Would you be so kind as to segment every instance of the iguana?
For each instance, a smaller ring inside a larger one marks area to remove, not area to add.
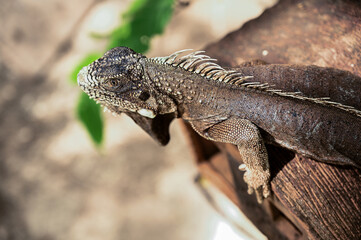
[[[273,143],[319,161],[337,164],[343,164],[361,167],[361,111],[345,104],[333,102],[329,99],[305,96],[299,93],[282,91],[265,82],[260,83],[257,79],[265,79],[255,70],[251,76],[241,72],[246,68],[232,69],[225,69],[215,63],[215,60],[199,51],[186,54],[180,51],[165,57],[148,58],[126,47],[119,47],[110,50],[102,57],[82,69],[78,75],[78,83],[83,91],[110,111],[117,114],[124,112],[134,119],[140,126],[163,144],[168,142],[170,136],[162,133],[168,131],[168,125],[173,118],[181,118],[188,122],[198,134],[209,140],[234,144],[238,147],[243,163],[239,168],[245,171],[244,180],[248,185],[248,193],[256,192],[258,203],[270,195],[270,175],[268,157],[264,142]],[[304,68],[295,66],[296,71]]]

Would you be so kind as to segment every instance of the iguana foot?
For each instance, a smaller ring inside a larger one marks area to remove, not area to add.
[[[253,194],[251,193],[255,192],[257,199],[258,203],[262,204],[263,200],[263,199],[267,198],[270,194],[270,171],[268,170],[251,169],[246,166],[244,163],[239,166],[239,170],[244,171],[246,171],[244,175],[244,181],[247,183],[248,187],[248,194]]]

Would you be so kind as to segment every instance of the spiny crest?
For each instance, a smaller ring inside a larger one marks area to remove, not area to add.
[[[203,54],[205,51],[196,51],[186,55],[180,56],[184,52],[190,51],[193,49],[184,49],[165,57],[157,57],[151,58],[148,60],[161,64],[166,64],[199,74],[205,78],[240,86],[246,88],[250,88],[263,91],[280,96],[298,99],[312,102],[341,109],[359,117],[361,117],[361,111],[350,106],[330,101],[329,98],[314,98],[302,96],[300,92],[285,92],[281,90],[271,88],[268,83],[252,82],[246,82],[246,80],[254,78],[254,76],[245,76],[240,72],[232,70],[226,70],[214,62],[217,60]]]
[[[172,66],[181,68],[187,71],[196,73],[200,75],[205,78],[230,84],[241,85],[246,79],[253,78],[253,76],[245,76],[237,71],[232,71],[226,70],[217,64],[215,63],[216,59],[213,59],[207,55],[201,54],[205,51],[195,51],[183,56],[179,56],[183,53],[187,51],[191,51],[191,49],[186,49],[184,50],[178,51],[168,56],[164,57],[158,57],[150,58],[150,62],[151,61],[161,64],[167,64]]]
[[[283,92],[282,90],[270,89],[266,89],[266,91],[280,96],[289,97],[306,101],[310,101],[318,104],[335,107],[341,109],[359,117],[361,117],[361,111],[354,108],[354,107],[335,102],[331,101],[329,97],[314,98],[302,96],[300,92]]]

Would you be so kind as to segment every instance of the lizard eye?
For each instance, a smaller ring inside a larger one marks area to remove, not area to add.
[[[110,89],[115,89],[119,87],[120,85],[120,80],[115,78],[111,78],[113,79],[109,79],[104,82],[104,87]]]

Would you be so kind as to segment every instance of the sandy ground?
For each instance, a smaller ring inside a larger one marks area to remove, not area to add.
[[[216,225],[219,217],[204,198],[194,183],[197,170],[177,121],[171,125],[171,143],[166,147],[160,147],[127,117],[115,117],[106,113],[105,145],[101,152],[96,151],[86,132],[75,118],[74,109],[80,90],[68,82],[71,70],[86,53],[93,51],[103,51],[106,43],[89,38],[91,32],[107,32],[120,23],[119,14],[127,9],[130,1],[58,0],[39,1],[23,0],[16,1],[0,0],[0,175],[0,239],[105,239],[214,239]],[[176,50],[188,48],[200,49],[207,44],[218,40],[227,33],[240,27],[245,21],[260,14],[264,8],[271,5],[274,1],[259,1],[193,0],[188,8],[177,11],[163,35],[153,39],[149,56],[167,55]]]

